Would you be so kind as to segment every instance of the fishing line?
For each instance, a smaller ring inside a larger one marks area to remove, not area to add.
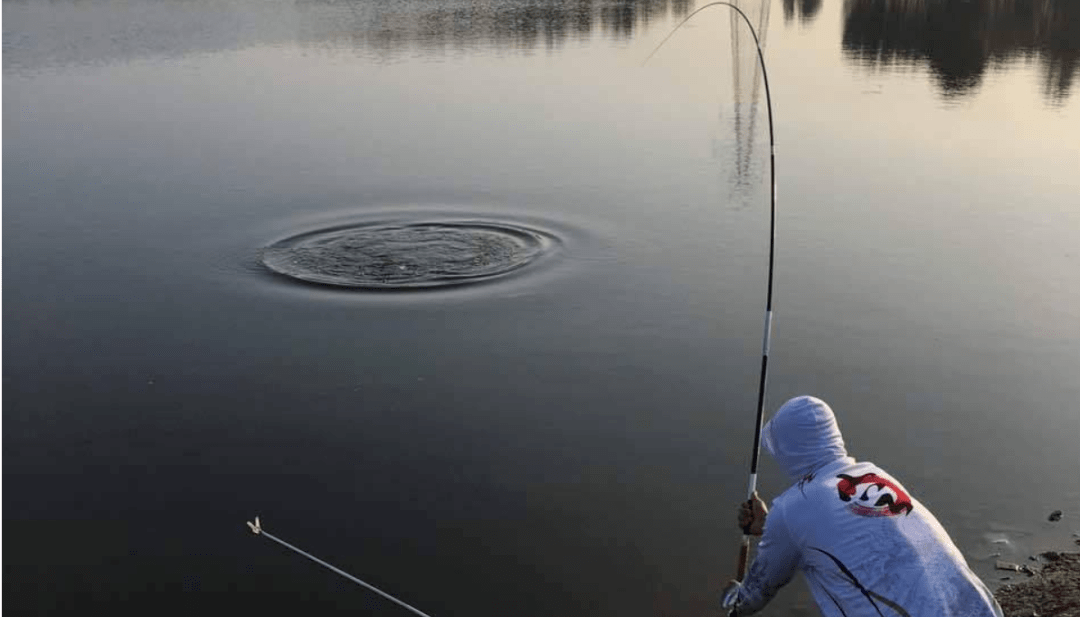
[[[760,63],[765,90],[768,117],[770,149],[770,182],[771,186],[770,215],[770,226],[767,295],[759,385],[754,440],[747,494],[747,501],[752,500],[757,484],[757,475],[763,419],[773,315],[772,311],[774,268],[776,208],[777,189],[775,167],[775,149],[773,118],[770,91],[765,60],[758,36],[750,20],[740,8],[728,2],[712,2],[701,7],[694,11],[675,27],[646,58],[645,63],[688,21],[703,10],[716,6],[728,6],[740,15],[752,34]],[[745,575],[750,542],[749,525],[744,530],[737,569],[736,580],[741,581]]]
[[[374,592],[408,610],[420,617],[431,617],[431,616],[366,582],[355,577],[332,565],[276,537],[263,529],[260,522],[259,517],[255,517],[255,522],[247,522],[248,526],[255,535],[262,535],[324,567]]]

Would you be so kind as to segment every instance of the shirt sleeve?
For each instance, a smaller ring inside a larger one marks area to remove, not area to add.
[[[758,545],[756,555],[743,582],[739,595],[738,616],[750,615],[760,610],[773,598],[779,589],[790,581],[799,565],[800,553],[793,541],[783,516],[783,508],[775,508],[767,517],[761,541]]]

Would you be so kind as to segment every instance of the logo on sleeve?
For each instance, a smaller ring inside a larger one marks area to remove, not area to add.
[[[857,515],[870,517],[894,516],[902,513],[906,515],[914,509],[911,499],[899,484],[875,474],[869,473],[857,477],[841,474],[837,476],[840,480],[837,485],[840,501],[849,502],[848,508]]]

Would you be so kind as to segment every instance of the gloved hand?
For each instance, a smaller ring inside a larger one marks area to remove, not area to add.
[[[740,582],[732,580],[725,589],[722,594],[721,601],[721,608],[725,610],[730,617],[736,617],[738,613],[738,605],[739,593],[742,587]]]

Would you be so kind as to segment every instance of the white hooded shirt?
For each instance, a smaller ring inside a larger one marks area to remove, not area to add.
[[[756,555],[739,594],[738,615],[748,615],[761,609],[798,569],[804,573],[818,605],[825,617],[1002,617],[1002,611],[989,590],[972,571],[937,519],[894,478],[870,462],[858,462],[848,456],[831,407],[814,397],[798,397],[785,403],[763,429],[763,444],[796,483],[773,501]]]

